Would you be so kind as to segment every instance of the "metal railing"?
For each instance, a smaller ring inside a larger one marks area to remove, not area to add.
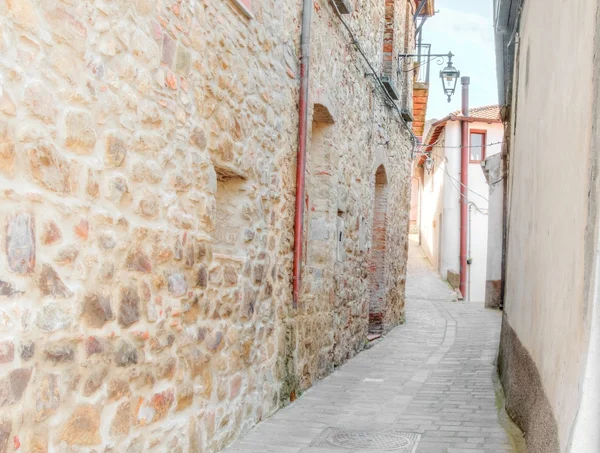
[[[430,73],[431,51],[431,44],[421,43],[417,45],[416,55],[409,64],[412,64],[414,69],[414,83],[422,83],[429,84]]]

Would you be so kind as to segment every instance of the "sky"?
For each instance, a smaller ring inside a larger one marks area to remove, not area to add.
[[[436,14],[425,23],[423,30],[423,43],[432,43],[432,53],[446,53],[450,51],[455,55],[453,59],[454,65],[460,72],[462,76],[470,76],[470,108],[498,103],[495,64],[495,57],[493,23],[493,0],[435,0]],[[448,63],[444,60],[444,66],[439,66],[432,61],[430,77],[430,90],[427,114],[427,119],[442,118],[451,112],[461,108],[461,85],[459,79],[453,100],[448,104],[438,73]]]

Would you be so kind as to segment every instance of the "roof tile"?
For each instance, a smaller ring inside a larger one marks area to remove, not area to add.
[[[486,105],[488,106],[475,107],[469,109],[469,116],[477,118],[488,119],[495,120],[500,119],[500,110],[499,105]],[[453,112],[452,111],[451,116],[457,116],[461,114],[461,110],[457,110]]]

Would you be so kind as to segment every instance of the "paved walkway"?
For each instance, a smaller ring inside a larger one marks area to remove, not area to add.
[[[501,317],[499,312],[489,311],[479,305],[456,302],[454,295],[430,268],[417,245],[411,244],[407,290],[407,322],[395,329],[371,349],[358,355],[330,376],[307,391],[298,400],[255,428],[227,449],[225,453],[376,453],[387,451],[399,453],[487,453],[512,452],[507,435],[499,423],[492,378],[498,342]]]

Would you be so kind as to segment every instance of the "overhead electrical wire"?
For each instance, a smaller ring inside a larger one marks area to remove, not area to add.
[[[451,181],[450,181],[453,187],[458,193],[461,197],[465,199],[467,203],[471,205],[479,212],[484,215],[488,215],[488,213],[483,211],[476,203],[472,201],[466,196],[461,192],[460,188],[455,185],[453,181],[460,182],[454,178],[443,168],[436,164],[434,164],[440,168],[450,177]],[[480,195],[473,191],[472,192],[478,195],[483,198],[487,202],[489,201],[488,200]]]
[[[332,1],[331,4],[333,5],[340,20],[352,38],[352,43],[356,48],[368,66],[386,98],[396,111],[401,122],[409,133],[413,144],[413,153],[416,148],[420,146],[433,147],[439,147],[435,144],[429,145],[424,145],[419,143],[417,138],[402,116],[402,113],[387,91],[383,83],[365,54],[348,24],[344,20],[336,3]],[[467,188],[467,190],[480,197],[487,202],[489,202],[487,198],[469,188],[451,175],[447,171],[445,168],[438,165],[434,162],[437,167],[442,169],[446,173],[448,177]],[[460,196],[465,198],[467,202],[468,202],[474,206],[476,210],[485,215],[488,213],[483,212],[475,203],[470,201],[453,183],[453,187],[457,190]],[[473,148],[487,146],[492,146],[503,142],[498,142],[485,145],[477,145],[469,146],[469,148]],[[419,154],[426,154],[424,153],[416,153]]]
[[[402,116],[402,113],[391,96],[390,96],[381,79],[365,54],[356,37],[352,30],[343,18],[341,13],[335,1],[329,2],[332,4],[340,20],[348,32],[352,39],[352,43],[363,58],[381,89],[388,101],[398,114],[398,117],[405,128],[409,132],[413,147],[413,153],[419,144],[418,140],[411,128],[408,125]]]
[[[503,144],[503,141],[499,141],[501,142],[496,142],[480,145],[458,146],[437,145],[438,142],[429,145],[425,144],[421,144],[418,146],[422,147],[427,148],[431,147],[438,148],[463,149],[461,148],[477,148],[493,146],[501,144]]]
[[[462,186],[466,187],[468,191],[478,196],[482,199],[487,202],[489,202],[488,198],[471,189],[467,186],[463,184],[458,180],[451,175],[449,173],[445,168],[435,163],[434,163],[438,168],[442,169],[447,176],[452,180],[456,182]],[[461,196],[463,196],[468,202],[469,200],[468,196],[463,195],[459,188],[456,188],[459,192]]]
[[[383,83],[359,43],[354,33],[343,17],[336,3],[332,0],[331,3],[335,10],[340,20],[352,39],[352,43],[358,51],[371,71],[371,74],[375,79],[385,97],[389,103],[397,113],[400,121],[409,133],[413,146],[413,156],[414,154],[414,150],[418,147],[438,147],[436,143],[429,145],[421,144],[412,130],[402,116],[402,113],[393,99],[389,94]],[[493,146],[504,142],[496,142],[494,143],[479,145],[467,146],[467,148],[474,148],[488,146]],[[464,148],[461,146],[456,147],[448,146],[444,146],[447,148]]]
[[[371,73],[377,82],[382,92],[387,99],[389,103],[397,113],[401,123],[409,133],[413,144],[413,156],[417,147],[433,147],[456,148],[463,148],[463,146],[440,146],[436,143],[429,145],[421,144],[402,116],[401,112],[394,100],[392,99],[379,76],[377,74],[374,68],[365,54],[352,30],[343,18],[336,3],[333,0],[331,3],[336,11],[338,17],[348,32],[352,39],[352,43],[358,51],[371,71]],[[471,192],[488,202],[487,198],[471,189],[449,174],[445,168],[439,166],[434,162],[435,165],[442,169],[450,178],[466,188]],[[497,142],[481,145],[466,146],[468,148],[474,148],[501,144],[504,142]],[[458,193],[468,201],[468,197],[465,197],[457,187],[453,184]],[[479,212],[485,214],[476,204],[471,202]],[[424,153],[415,153],[418,154],[426,154]]]
[[[463,195],[459,188],[459,187],[456,186],[452,180],[455,178],[451,178],[451,183],[453,187],[458,193],[459,195],[465,199],[468,204],[468,205],[472,205],[477,211],[484,215],[488,215],[488,213],[483,211],[476,203],[470,200],[467,196]]]
[[[468,200],[468,204],[474,207],[477,211],[483,215],[488,215],[488,212],[485,212],[474,203],[475,202],[469,201]]]
[[[453,187],[458,193],[459,195],[465,199],[468,204],[473,206],[477,211],[484,215],[488,215],[488,213],[484,212],[477,204],[472,201],[470,201],[468,197],[462,194],[462,193],[459,188],[454,184],[453,180],[459,182],[451,176],[450,176],[446,170],[442,168],[442,170],[452,179],[450,181]],[[488,202],[487,198],[485,201]],[[438,166],[438,168],[441,168],[441,167]]]
[[[452,146],[440,145],[441,141],[446,137],[442,137],[430,144],[422,143],[419,144],[420,147],[429,148],[429,147],[442,148],[457,148],[455,149],[463,148],[463,146]],[[467,148],[472,148],[492,146],[505,143],[502,141],[498,141],[500,142],[495,142],[486,144],[478,145],[469,145],[465,147]]]
[[[467,190],[480,197],[487,202],[489,201],[486,197],[473,190],[466,185],[461,182],[457,179],[452,176],[446,169],[446,168],[441,166],[432,159],[432,162],[436,167],[441,169],[450,178],[458,183],[462,186],[466,188]],[[433,155],[439,158],[442,159],[442,157],[436,154]],[[423,155],[428,155],[425,153],[420,152],[422,153],[417,153]],[[447,161],[445,158],[443,159]]]

